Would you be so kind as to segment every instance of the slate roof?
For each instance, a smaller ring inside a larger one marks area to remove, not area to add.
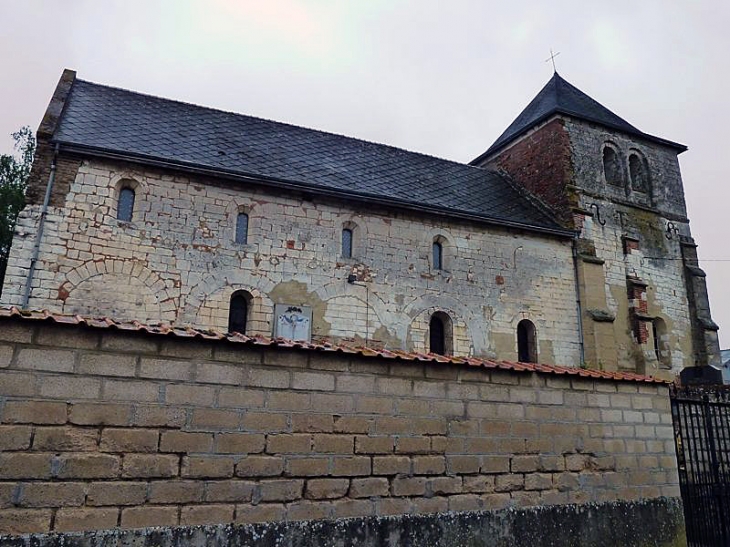
[[[21,310],[16,307],[0,307],[0,320],[37,321],[56,323],[60,325],[81,326],[97,329],[117,330],[145,335],[166,336],[184,339],[219,341],[255,347],[265,346],[309,351],[359,355],[365,357],[416,362],[429,362],[447,365],[479,367],[487,369],[496,369],[538,373],[609,380],[666,384],[670,382],[655,377],[626,372],[611,372],[556,365],[517,362],[469,357],[460,357],[364,347],[341,344],[332,344],[327,342],[315,343],[260,336],[249,337],[238,333],[224,333],[215,331],[165,325],[148,325],[135,321],[119,321],[104,317],[90,317],[52,313],[46,310],[39,311]]]
[[[553,76],[537,95],[486,152],[472,162],[476,162],[501,148],[520,136],[531,128],[555,114],[564,114],[588,121],[635,136],[685,151],[686,146],[644,133],[596,101],[568,82],[555,72]]]
[[[149,163],[162,162],[189,169],[198,169],[233,178],[255,179],[266,183],[306,189],[387,205],[394,205],[567,235],[548,212],[525,197],[504,177],[496,172],[383,145],[249,116],[226,112],[110,87],[75,79],[52,141],[64,148],[105,155],[120,155]]]

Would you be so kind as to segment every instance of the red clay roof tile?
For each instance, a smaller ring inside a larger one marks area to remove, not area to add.
[[[37,320],[69,325],[79,325],[95,328],[140,332],[152,335],[160,335],[209,340],[225,340],[231,343],[240,343],[248,345],[259,345],[308,350],[357,354],[368,357],[434,362],[444,364],[462,364],[490,369],[497,369],[573,376],[611,380],[668,384],[665,380],[628,372],[612,372],[564,366],[535,363],[526,363],[471,357],[453,357],[398,350],[380,349],[342,344],[333,344],[329,342],[316,343],[289,340],[282,338],[273,339],[258,335],[250,337],[237,333],[231,334],[185,327],[173,327],[169,325],[148,325],[135,321],[119,321],[105,317],[90,317],[52,313],[45,310],[38,311],[21,310],[16,307],[0,308],[0,318],[14,318],[24,320]]]

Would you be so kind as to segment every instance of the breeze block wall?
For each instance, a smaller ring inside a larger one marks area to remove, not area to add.
[[[0,534],[225,523],[279,522],[398,515],[564,506],[569,514],[588,506],[580,520],[588,523],[617,512],[600,509],[620,503],[628,521],[634,503],[680,534],[679,492],[667,385],[498,369],[448,363],[427,363],[303,349],[287,349],[226,341],[207,341],[0,316]]]

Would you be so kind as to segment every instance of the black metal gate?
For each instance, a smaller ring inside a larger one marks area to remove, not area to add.
[[[671,391],[671,404],[678,464],[680,487],[684,508],[688,543],[689,547],[730,547],[730,391],[720,386],[689,386],[685,387],[673,387]]]

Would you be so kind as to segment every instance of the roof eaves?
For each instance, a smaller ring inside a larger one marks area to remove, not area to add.
[[[455,209],[430,207],[421,203],[383,197],[376,194],[339,190],[328,187],[306,183],[299,181],[287,180],[255,174],[248,174],[187,162],[166,160],[158,157],[139,154],[134,154],[58,140],[52,140],[65,152],[88,155],[110,159],[132,161],[150,166],[179,169],[199,174],[235,180],[242,180],[268,186],[283,187],[305,192],[315,190],[320,193],[331,197],[351,199],[393,207],[397,207],[449,217],[481,222],[491,225],[553,235],[565,238],[572,238],[575,233],[562,228],[556,223],[551,227],[531,224],[471,213]]]
[[[469,162],[469,165],[477,165],[490,156],[506,148],[511,144],[522,137],[537,126],[554,116],[563,115],[582,120],[588,121],[604,127],[638,137],[649,141],[676,149],[681,153],[689,149],[686,145],[665,139],[639,131],[630,131],[617,125],[610,124],[583,114],[578,114],[567,109],[557,107],[536,119],[529,127],[525,127],[522,131],[518,132],[501,142],[498,140],[483,153]]]

